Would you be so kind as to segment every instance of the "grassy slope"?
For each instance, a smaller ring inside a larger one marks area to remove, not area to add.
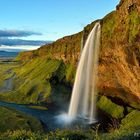
[[[13,80],[14,85],[13,90],[5,93],[1,93],[1,99],[11,101],[22,103],[32,103],[49,102],[51,98],[52,94],[52,86],[55,90],[55,85],[57,89],[57,84],[61,83],[61,86],[62,84],[64,90],[58,92],[59,93],[63,94],[63,91],[64,91],[65,94],[69,94],[69,88],[63,84],[64,82],[68,84],[72,83],[74,78],[74,74],[75,72],[73,66],[69,64],[65,64],[60,60],[54,60],[48,59],[45,57],[41,58],[36,58],[32,60],[27,63],[25,63],[18,65],[12,67],[11,64],[0,64],[0,67],[4,70],[0,72],[0,76],[5,76],[5,75],[6,71],[11,70],[9,74],[6,75],[8,77],[12,77],[10,76],[14,73],[15,74],[15,78]],[[55,91],[55,93],[57,94],[57,91]],[[4,77],[3,80],[4,82]]]
[[[36,119],[35,118],[24,114],[20,112],[13,109],[8,108],[4,107],[0,107],[0,132],[4,132],[10,130],[17,130],[22,129],[34,131],[42,131],[42,127],[40,122]]]

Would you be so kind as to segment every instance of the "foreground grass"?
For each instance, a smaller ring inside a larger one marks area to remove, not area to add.
[[[84,130],[77,129],[75,130],[58,130],[54,132],[45,133],[37,132],[27,131],[25,130],[9,131],[0,134],[0,139],[3,140],[137,140],[140,138],[135,134],[140,132],[137,131],[133,132],[130,135],[130,133],[127,135],[121,135],[118,133],[117,132],[114,136],[114,133],[109,133],[103,134],[97,133],[97,132],[92,130],[88,130],[84,131]]]
[[[0,140],[138,140],[140,137],[140,111],[133,110],[133,111],[128,114],[124,119],[122,119],[121,125],[119,129],[113,130],[113,125],[112,127],[112,131],[104,133],[98,130],[99,126],[100,125],[96,126],[94,130],[90,129],[84,130],[82,128],[68,129],[52,131],[47,133],[42,132],[38,131],[27,130],[23,129],[16,130],[3,132],[0,133]]]
[[[87,131],[83,132],[83,131],[76,129],[78,130],[58,130],[54,132],[50,132],[46,134],[38,132],[34,132],[22,130],[14,131],[9,131],[5,133],[3,133],[0,135],[0,139],[5,140],[87,140],[85,139],[90,140],[92,140],[96,138],[95,135],[96,134],[92,131]]]

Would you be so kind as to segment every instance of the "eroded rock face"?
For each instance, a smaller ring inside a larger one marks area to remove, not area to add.
[[[40,48],[37,50],[32,51],[28,52],[22,53],[17,57],[17,60],[25,60],[29,61],[27,60],[37,57],[46,57],[46,56],[50,59],[55,59],[62,60],[66,63],[72,63],[74,65],[78,63],[79,58],[80,54],[80,51],[81,47],[80,49],[81,44],[82,32],[79,32],[79,33],[69,36],[64,37],[51,44],[45,45]]]
[[[140,47],[139,43],[140,39],[139,37],[140,33],[140,10],[139,12],[140,6],[140,1],[136,0],[132,1],[132,0],[121,1],[121,2],[117,7],[117,11],[114,12],[104,18],[102,22],[102,32],[100,60],[99,73],[99,87],[101,94],[108,96],[121,98],[125,103],[137,108],[140,108],[140,77],[139,79],[140,71]]]
[[[98,87],[101,95],[104,95],[113,98],[117,98],[123,101],[123,103],[136,108],[140,108],[140,0],[121,0],[120,4],[117,6],[116,10],[109,14],[100,21],[102,26],[100,54],[99,73],[99,80]],[[26,60],[30,58],[47,56],[50,59],[57,59],[62,60],[66,63],[70,63],[76,66],[80,56],[81,44],[81,38],[83,37],[84,41],[82,42],[84,43],[89,33],[93,27],[96,21],[95,21],[84,28],[84,31],[71,36],[66,37],[62,38],[51,44],[43,46],[36,51],[24,53],[19,56],[19,59]]]

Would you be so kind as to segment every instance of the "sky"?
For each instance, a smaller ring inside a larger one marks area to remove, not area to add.
[[[54,41],[62,37],[76,33],[80,31],[88,24],[92,22],[97,19],[99,19],[103,17],[111,11],[115,10],[116,6],[119,2],[119,0],[0,0],[0,48],[10,47],[15,48],[13,47],[23,48],[25,45],[27,49],[37,48],[41,45],[45,44],[48,41]]]

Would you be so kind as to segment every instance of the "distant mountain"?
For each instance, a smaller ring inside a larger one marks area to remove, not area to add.
[[[16,57],[18,54],[18,52],[12,52],[4,51],[0,51],[0,57]]]
[[[38,40],[28,40],[18,39],[14,39],[0,38],[0,45],[11,46],[13,46],[20,45],[18,46],[22,45],[26,45],[37,46],[41,46],[45,44],[49,44],[53,42],[52,41],[48,41]]]

